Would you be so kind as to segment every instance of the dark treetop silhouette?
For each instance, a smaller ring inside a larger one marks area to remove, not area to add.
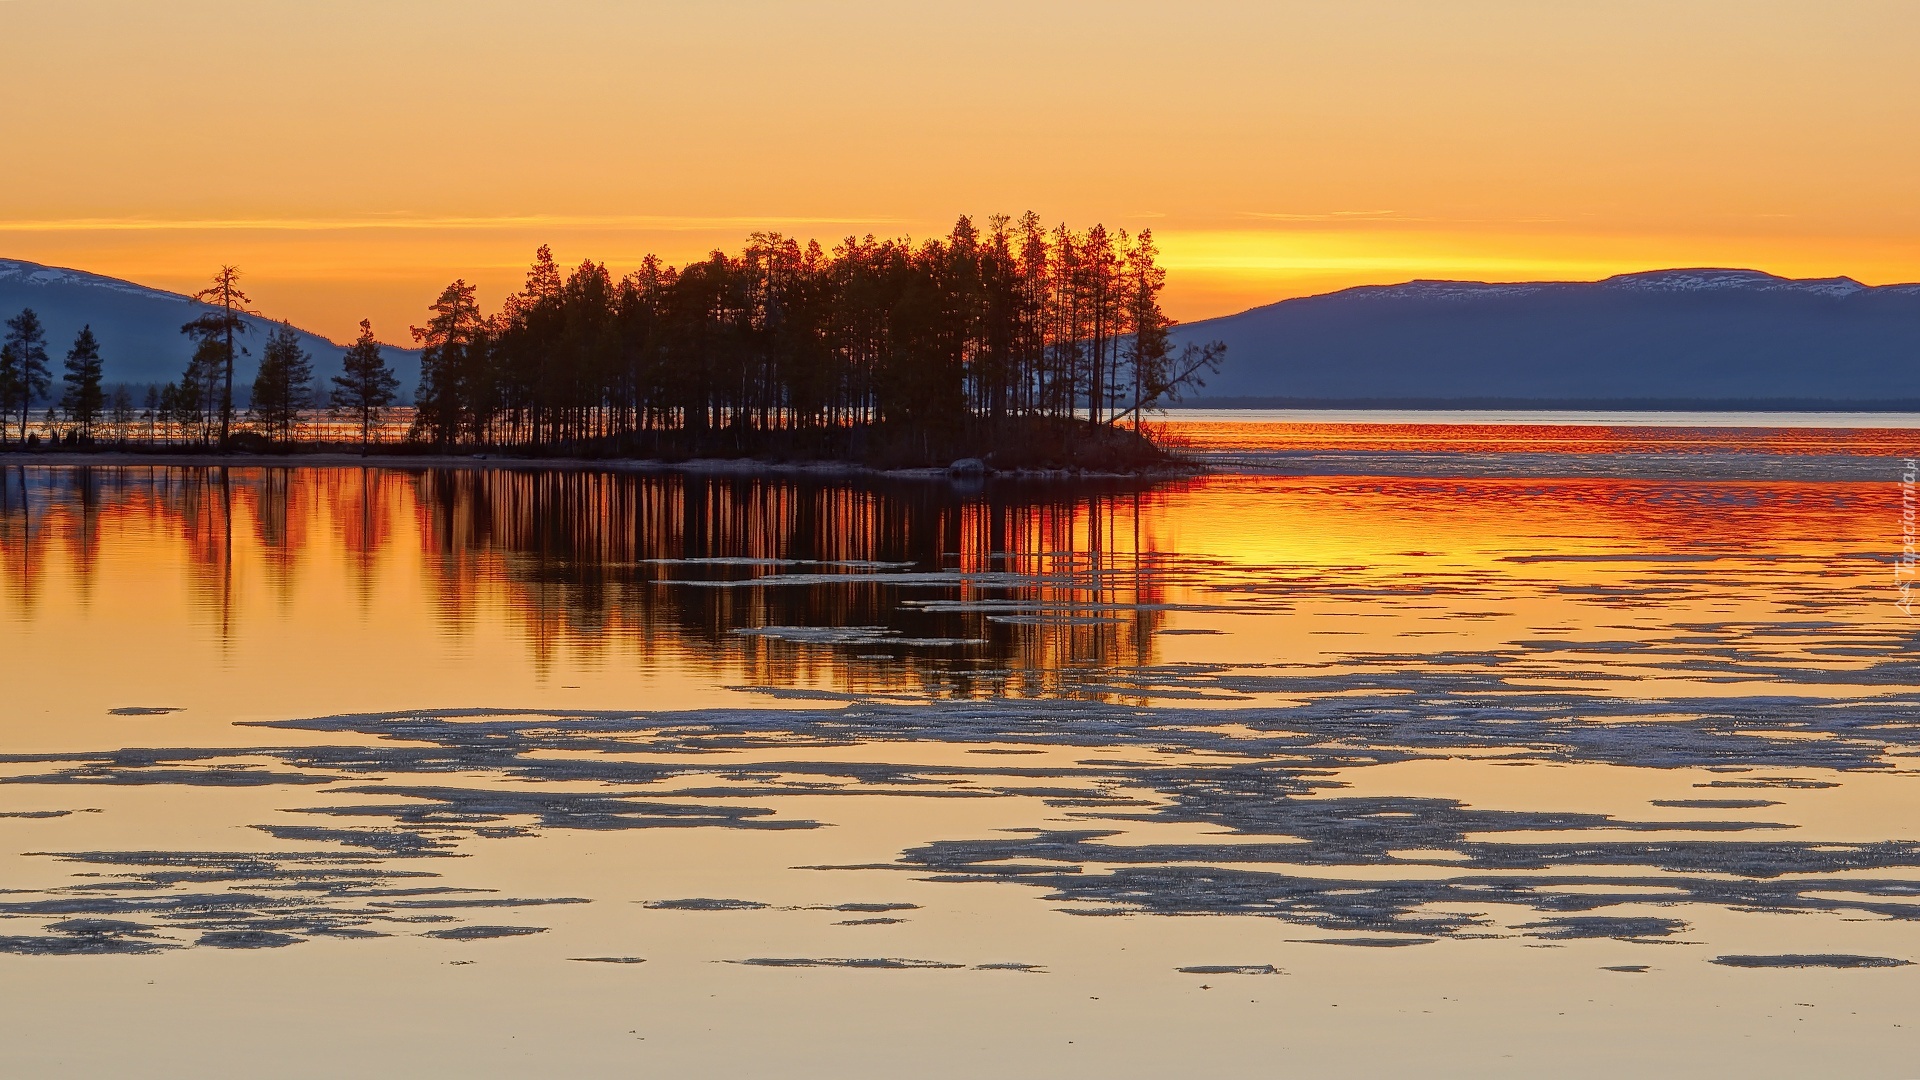
[[[17,409],[20,419],[20,440],[26,442],[30,410],[36,399],[44,397],[50,384],[44,328],[33,309],[26,309],[7,321],[4,343],[0,345],[0,438],[5,438],[4,418]]]
[[[103,362],[97,339],[89,326],[83,326],[66,358],[62,379],[66,386],[61,399],[61,408],[80,431],[90,433],[106,406],[106,398],[102,383]]]
[[[229,445],[234,410],[233,383],[236,364],[236,334],[244,334],[250,328],[241,316],[246,314],[250,298],[238,288],[239,270],[233,266],[222,266],[208,287],[193,294],[193,300],[209,306],[209,310],[182,327],[182,332],[200,341],[193,363],[202,363],[203,357],[212,369],[205,377],[210,392],[217,395],[220,445]]]
[[[1163,459],[1141,432],[1142,418],[1217,370],[1226,347],[1217,342],[1172,349],[1159,299],[1166,277],[1150,232],[1048,229],[1030,212],[1017,221],[995,215],[983,233],[964,215],[947,236],[921,241],[848,237],[830,252],[774,233],[754,233],[737,257],[721,252],[677,269],[650,255],[635,273],[618,280],[591,260],[564,274],[543,245],[521,290],[488,316],[464,279],[447,286],[412,333],[423,351],[409,442],[417,448],[501,449],[530,454],[816,456],[898,464],[944,464],[957,456],[980,456],[1001,467],[1054,464],[1141,467]],[[248,302],[235,267],[225,266],[195,299],[204,309],[181,329],[197,343],[184,374],[148,405],[147,429],[176,430],[204,445],[234,448],[232,379]],[[292,445],[302,410],[316,403],[310,359],[284,323],[270,335],[253,388],[253,439]],[[327,402],[356,421],[363,453],[399,389],[365,320]],[[0,396],[25,419],[30,399],[44,394],[44,348],[30,310],[9,323],[8,351],[0,360]],[[77,399],[89,430],[103,403],[98,392]],[[123,443],[132,427],[128,403],[113,428]]]
[[[313,375],[310,357],[302,348],[293,327],[284,322],[272,332],[265,344],[251,392],[251,413],[267,438],[291,441],[293,431],[302,411],[314,404]]]
[[[343,375],[334,377],[331,401],[334,407],[355,416],[358,421],[362,454],[366,452],[374,425],[380,411],[394,402],[399,382],[387,367],[368,320],[361,320],[360,334],[344,358]]]
[[[774,233],[754,233],[738,257],[715,251],[706,260],[675,269],[649,255],[637,272],[617,282],[600,263],[586,262],[565,275],[542,246],[523,289],[491,317],[482,315],[470,284],[455,280],[431,306],[432,318],[412,332],[423,350],[413,435],[437,446],[692,453],[799,452],[900,461],[942,462],[945,454],[993,446],[1005,454],[1023,440],[1108,438],[1216,368],[1225,349],[1214,343],[1171,354],[1158,298],[1165,280],[1150,233],[1046,230],[1031,212],[1017,222],[995,215],[984,233],[963,216],[947,237],[922,241],[848,238],[830,252]]]

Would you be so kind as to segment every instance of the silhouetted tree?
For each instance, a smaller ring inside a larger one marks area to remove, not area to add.
[[[105,405],[105,396],[102,385],[102,359],[98,342],[90,327],[86,324],[77,336],[65,359],[63,381],[67,384],[61,399],[61,407],[71,423],[75,424],[82,435],[89,436]]]
[[[411,437],[439,446],[507,444],[593,453],[796,452],[919,456],[1045,433],[1044,442],[1061,445],[1143,417],[1201,383],[1225,354],[1218,341],[1174,352],[1160,298],[1166,279],[1151,232],[1047,227],[1030,212],[1022,217],[958,218],[947,234],[918,240],[849,236],[829,249],[771,232],[754,232],[737,254],[720,251],[678,268],[649,255],[624,279],[591,260],[564,271],[548,247],[540,247],[521,287],[488,316],[464,279],[443,288],[413,336],[423,352]],[[225,436],[234,347],[246,301],[229,266],[203,296],[220,304],[183,329],[198,339],[194,362],[157,413],[203,440]],[[397,388],[366,323],[342,374],[323,397],[360,420],[363,451]],[[277,370],[282,327],[255,388],[255,412],[270,430],[287,431],[297,374]]]
[[[7,430],[10,425],[15,396],[18,392],[19,382],[19,352],[11,341],[0,344],[0,445],[5,445]],[[25,434],[23,425],[22,442]]]
[[[251,391],[251,412],[270,440],[291,441],[294,427],[302,410],[310,406],[313,374],[310,358],[301,346],[297,334],[290,323],[282,322],[272,333],[263,347],[260,364]]]
[[[168,418],[181,429],[182,437],[199,441],[204,445],[210,444],[220,427],[224,372],[228,355],[225,344],[219,336],[205,336],[200,339],[179,381],[169,385],[163,393],[163,406]]]
[[[1170,361],[1167,374],[1161,381],[1149,387],[1148,404],[1156,404],[1161,401],[1174,402],[1180,401],[1185,391],[1204,387],[1206,376],[1217,372],[1225,357],[1226,347],[1224,343],[1217,341],[1203,344],[1190,343],[1183,347],[1181,353]]]
[[[116,385],[109,395],[109,418],[116,440],[123,442],[127,440],[136,418],[134,400],[130,389],[124,385]]]
[[[473,286],[458,279],[447,287],[429,309],[433,314],[425,327],[411,327],[412,338],[422,346],[421,377],[415,396],[415,427],[443,446],[456,439],[464,426],[483,442],[490,411],[487,400],[489,384],[481,350],[484,327]]]
[[[1142,425],[1144,412],[1164,394],[1170,376],[1168,328],[1172,325],[1159,306],[1158,297],[1165,284],[1167,272],[1157,265],[1157,250],[1150,230],[1142,230],[1126,254],[1124,296],[1131,336],[1126,349],[1126,360],[1132,375],[1132,404],[1118,419],[1131,414],[1136,431]]]
[[[223,447],[228,442],[233,414],[233,383],[236,358],[235,336],[250,329],[244,318],[250,299],[237,285],[240,273],[236,267],[223,265],[216,274],[208,287],[193,294],[192,300],[219,309],[208,311],[183,326],[181,332],[197,339],[202,350],[215,343],[220,348],[206,352],[209,362],[218,362],[218,370],[213,374],[220,390],[217,405],[219,441]]]
[[[6,336],[1,347],[12,356],[0,370],[0,388],[6,395],[7,412],[16,407],[19,411],[21,439],[25,442],[32,405],[49,391],[50,381],[44,329],[36,313],[28,307],[6,322]]]
[[[332,403],[338,408],[358,414],[360,420],[362,453],[366,453],[373,425],[381,410],[393,403],[398,386],[398,380],[388,367],[367,319],[360,322],[361,333],[344,357],[343,374],[333,378]]]

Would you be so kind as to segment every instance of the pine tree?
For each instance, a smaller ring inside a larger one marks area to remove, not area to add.
[[[44,329],[36,313],[29,307],[6,322],[5,348],[11,351],[12,358],[3,377],[7,393],[6,407],[19,409],[21,438],[25,442],[31,409],[36,399],[43,398],[51,385]]]
[[[270,439],[291,441],[293,429],[301,411],[309,406],[313,374],[310,358],[300,345],[297,333],[289,323],[283,321],[272,333],[264,347],[251,394],[251,411]]]
[[[478,414],[474,349],[483,323],[473,287],[458,279],[447,287],[429,309],[433,313],[426,326],[411,328],[412,338],[422,346],[420,383],[415,395],[417,427],[429,433],[444,447],[458,435],[463,413]],[[541,250],[544,267],[552,269],[551,254],[544,246]]]
[[[1158,297],[1166,282],[1166,271],[1157,265],[1158,252],[1150,230],[1143,229],[1126,255],[1126,301],[1131,334],[1126,356],[1132,375],[1133,389],[1132,420],[1137,432],[1142,425],[1144,411],[1160,393],[1168,377],[1169,348],[1168,331],[1171,323],[1159,306]]]
[[[213,384],[219,389],[218,407],[220,446],[225,447],[228,441],[233,413],[233,383],[236,358],[235,335],[247,332],[249,327],[244,319],[250,299],[236,284],[241,273],[234,266],[221,266],[208,287],[193,294],[192,300],[218,309],[210,310],[181,327],[182,333],[199,339],[201,349],[217,344],[218,350],[208,350],[209,359],[217,358],[218,370],[213,373]]]
[[[217,427],[226,354],[221,338],[209,336],[201,339],[177,384],[170,384],[166,391],[173,399],[165,406],[170,419],[179,426],[183,437],[196,439],[204,445],[209,443]]]
[[[105,396],[102,386],[102,359],[98,342],[88,324],[79,333],[65,360],[65,371],[61,379],[67,384],[61,400],[61,407],[71,423],[76,425],[83,436],[91,437],[93,425],[100,417],[105,405]]]
[[[1089,422],[1097,425],[1105,416],[1110,393],[1109,372],[1109,355],[1118,338],[1115,316],[1120,297],[1114,281],[1118,267],[1114,239],[1101,224],[1095,223],[1079,244],[1079,294],[1084,300],[1086,363],[1085,387]]]
[[[174,426],[179,426],[184,438],[189,420],[189,404],[193,396],[190,392],[183,392],[178,384],[170,382],[159,391],[159,404],[157,412],[162,438],[171,446]]]
[[[459,280],[443,290],[414,334],[423,351],[413,435],[445,448],[505,440],[532,448],[582,443],[591,451],[868,453],[939,455],[956,442],[999,439],[1032,423],[1060,430],[1133,422],[1202,381],[1222,360],[1218,343],[1175,352],[1158,299],[1166,281],[1150,232],[1048,229],[1031,213],[1019,218],[958,219],[949,234],[923,241],[848,237],[830,251],[774,233],[755,233],[737,255],[721,251],[677,269],[651,257],[623,281],[591,261],[566,274],[543,247],[520,289],[493,315],[482,314],[473,287]],[[327,401],[357,417],[364,451],[398,388],[365,323],[345,373],[316,388],[291,327],[274,330],[254,381],[253,416],[272,438],[287,439],[301,405]],[[237,336],[252,325],[234,269],[224,266],[185,332],[194,338],[193,362],[163,399],[150,401],[147,422],[207,443],[229,440]],[[31,386],[25,333],[12,323],[0,359],[0,439],[16,419],[24,429],[46,380]],[[87,357],[78,349],[63,402],[82,431],[101,420],[98,399],[87,402]]]
[[[109,396],[109,416],[116,440],[122,443],[126,442],[136,417],[134,401],[130,389],[124,385],[116,385]]]
[[[333,378],[332,403],[339,408],[358,413],[360,419],[362,455],[366,455],[372,428],[380,410],[393,404],[399,381],[388,367],[367,319],[360,322],[361,334],[344,357],[343,374]]]
[[[0,345],[0,445],[5,445],[8,426],[11,421],[12,404],[19,384],[19,353],[10,341]],[[25,433],[22,429],[22,442]]]

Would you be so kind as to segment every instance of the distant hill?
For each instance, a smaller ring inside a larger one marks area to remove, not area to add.
[[[1639,407],[1920,408],[1920,284],[1869,287],[1847,278],[1798,280],[1738,269],[1676,269],[1622,275],[1597,282],[1485,283],[1434,280],[1358,288],[1280,302],[1231,316],[1176,327],[1176,341],[1224,340],[1229,347],[1225,366],[1188,405],[1478,407],[1498,406]]]
[[[105,381],[110,384],[162,384],[179,379],[192,353],[192,342],[178,331],[204,308],[182,295],[98,275],[15,260],[0,260],[0,320],[12,317],[25,307],[34,309],[46,327],[48,347],[56,388],[62,359],[82,326],[90,324],[101,343]],[[271,320],[249,317],[255,329],[241,341],[247,352],[236,366],[236,395],[245,400]],[[318,335],[300,331],[303,347],[311,354],[316,373],[324,379],[340,373],[345,347]],[[419,378],[419,352],[410,349],[386,348],[384,354],[400,380],[402,395],[409,397]]]
[[[1225,366],[1187,405],[1240,406],[1885,408],[1920,409],[1920,283],[1869,287],[1847,278],[1785,279],[1750,269],[1682,269],[1621,275],[1598,282],[1490,283],[1435,280],[1362,287],[1282,302],[1174,328],[1176,342],[1222,339],[1230,346]],[[192,350],[179,328],[200,310],[183,295],[89,273],[0,259],[0,319],[32,306],[45,324],[57,380],[59,361],[83,324],[91,324],[101,342],[107,382],[139,385],[177,380]],[[302,330],[302,340],[323,379],[339,372],[344,346]],[[235,383],[244,400],[270,320],[254,317]],[[385,351],[406,396],[418,382],[419,351],[389,347]]]

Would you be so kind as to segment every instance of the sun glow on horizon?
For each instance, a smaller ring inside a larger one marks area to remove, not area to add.
[[[1160,4],[981,3],[908,9],[862,0],[821,8],[746,0],[704,6],[590,5],[548,10],[484,0],[345,0],[325,6],[75,0],[0,4],[0,38],[35,44],[12,61],[17,100],[0,117],[0,254],[181,290],[223,263],[244,268],[261,308],[339,340],[364,317],[397,339],[453,277],[475,281],[491,301],[518,287],[536,246],[624,273],[649,252],[679,264],[768,228],[831,246],[846,235],[942,236],[958,214],[1036,211],[1047,221],[1154,231],[1170,272],[1166,309],[1185,322],[1342,287],[1429,278],[1590,280],[1636,270],[1711,264],[1882,283],[1920,280],[1920,82],[1903,46],[1920,34],[1920,7],[1883,0],[1630,3],[1595,9],[1474,0],[1445,7],[1404,0],[1341,4],[1224,2],[1176,11]],[[213,151],[201,128],[226,132]]]

